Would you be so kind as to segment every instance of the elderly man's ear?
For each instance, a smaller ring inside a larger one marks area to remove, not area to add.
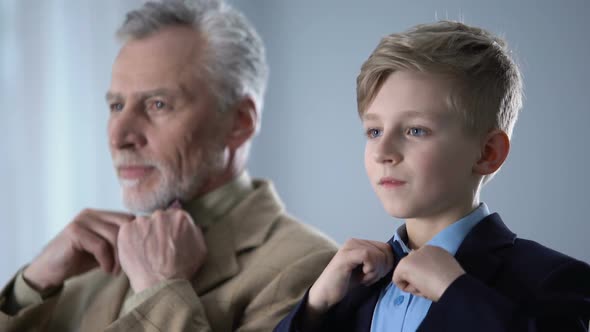
[[[232,149],[236,150],[253,137],[256,133],[258,120],[258,113],[255,105],[253,101],[250,97],[245,97],[238,102],[233,113],[233,123],[228,136],[227,146]]]

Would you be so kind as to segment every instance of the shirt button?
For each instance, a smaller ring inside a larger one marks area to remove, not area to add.
[[[396,298],[395,297],[394,304],[396,306],[397,306],[401,305],[404,301],[404,297],[405,296],[401,295]]]

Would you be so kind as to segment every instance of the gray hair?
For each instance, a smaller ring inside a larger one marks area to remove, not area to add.
[[[164,28],[172,26],[189,26],[202,33],[206,39],[208,47],[205,55],[204,68],[214,87],[211,91],[217,99],[220,111],[226,111],[242,98],[247,95],[251,97],[259,114],[262,109],[268,74],[268,69],[263,42],[254,28],[242,14],[221,0],[171,0],[159,2],[147,2],[139,9],[128,12],[125,21],[119,29],[117,35],[121,40],[138,39],[150,36]]]

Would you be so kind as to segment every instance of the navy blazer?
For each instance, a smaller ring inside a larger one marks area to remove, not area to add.
[[[559,332],[574,331],[587,332],[590,318],[590,265],[545,247],[535,242],[518,238],[505,225],[498,214],[493,214],[485,218],[470,231],[454,256],[467,273],[453,282],[438,301],[433,303],[417,331],[470,331],[494,332],[503,331],[544,331]],[[347,331],[370,332],[373,313],[381,291],[391,280],[393,271],[370,287],[360,286],[348,293],[343,300],[328,311],[322,318],[322,326],[313,331]],[[280,322],[274,331],[304,331],[298,327],[305,314],[306,294],[294,309]]]

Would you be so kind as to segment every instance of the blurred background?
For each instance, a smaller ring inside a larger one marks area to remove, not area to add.
[[[363,163],[364,136],[356,112],[355,82],[360,66],[384,35],[406,29],[414,24],[450,19],[481,26],[507,38],[524,73],[526,99],[515,133],[510,157],[500,173],[484,188],[482,198],[493,211],[499,211],[514,232],[589,263],[590,255],[587,190],[590,186],[588,136],[590,125],[590,92],[588,88],[590,49],[590,2],[586,0],[547,1],[429,0],[404,1],[390,0],[235,0],[231,2],[248,16],[265,41],[271,70],[261,133],[256,139],[249,168],[253,175],[272,179],[291,213],[342,243],[351,236],[386,241],[401,222],[386,215],[366,179]],[[108,113],[104,97],[110,81],[110,67],[120,45],[113,36],[126,11],[143,3],[138,0],[69,1],[63,0],[0,0],[0,10],[0,187],[0,283],[6,282],[18,268],[33,258],[83,207],[123,210],[107,147],[106,124]]]

